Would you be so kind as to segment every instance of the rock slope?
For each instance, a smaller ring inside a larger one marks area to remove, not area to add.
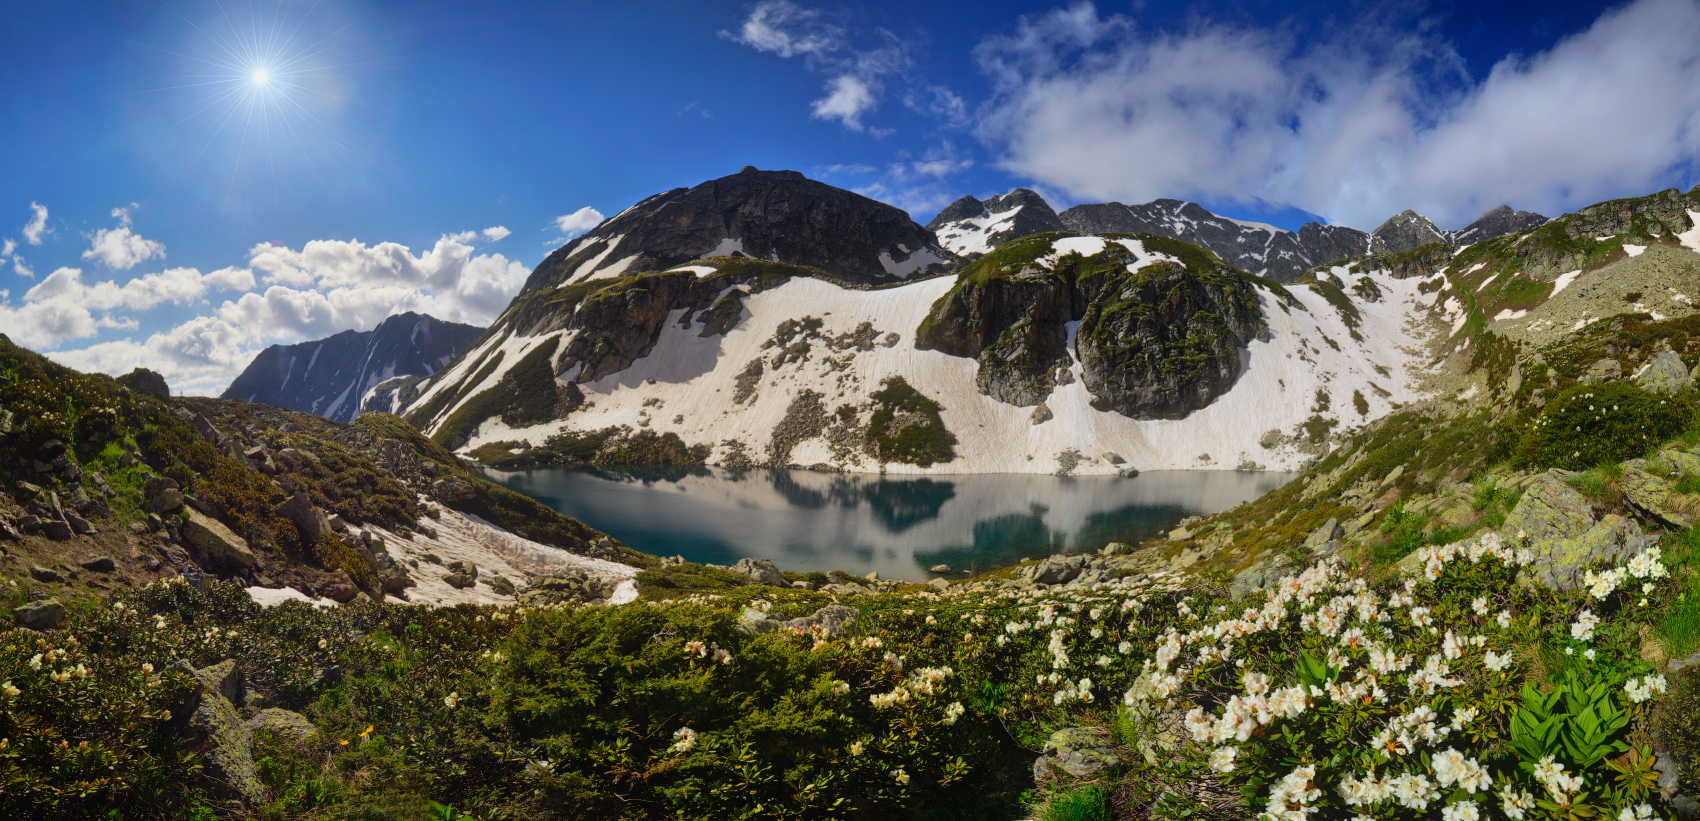
[[[316,414],[338,422],[351,422],[360,414],[373,387],[397,377],[429,375],[453,359],[460,350],[478,336],[482,329],[471,325],[441,321],[430,316],[409,312],[389,317],[370,331],[347,331],[322,339],[288,345],[274,345],[262,351],[222,394],[223,398],[259,402]]]
[[[976,259],[1008,241],[1035,233],[1063,231],[1067,229],[1050,205],[1038,194],[1028,189],[1018,188],[1007,194],[983,201],[971,196],[965,196],[940,211],[926,227],[938,236],[941,245],[965,260]]]

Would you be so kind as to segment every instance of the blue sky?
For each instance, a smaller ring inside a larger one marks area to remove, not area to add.
[[[1410,206],[1453,228],[1501,201],[1553,215],[1600,199],[1695,183],[1700,143],[1700,1],[1644,0],[1626,4],[1300,3],[568,3],[178,2],[11,4],[0,32],[0,147],[8,161],[0,194],[0,331],[78,367],[120,372],[145,363],[187,392],[217,392],[264,345],[324,336],[410,307],[460,321],[489,322],[540,259],[565,237],[649,194],[755,166],[792,169],[903,206],[922,222],[954,198],[1032,186],[1056,204],[1172,196],[1199,200],[1220,213],[1294,228],[1312,217],[1366,229]]]

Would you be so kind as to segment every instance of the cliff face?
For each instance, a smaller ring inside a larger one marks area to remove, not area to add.
[[[365,395],[377,385],[395,377],[429,375],[446,364],[483,330],[474,326],[438,320],[429,316],[410,312],[387,318],[371,331],[347,331],[322,339],[287,346],[274,345],[261,352],[224,392],[222,398],[248,400],[321,415],[334,421],[349,422],[359,415]]]
[[[807,178],[797,171],[762,171],[747,166],[737,174],[654,195],[597,226],[594,230],[550,254],[534,271],[523,292],[634,273],[663,271],[711,256],[740,256],[817,268],[857,283],[890,282],[949,269],[955,258],[939,247],[933,233],[893,206]]]
[[[1132,418],[1182,418],[1231,388],[1240,371],[1239,350],[1265,327],[1251,280],[1209,253],[1168,238],[1146,234],[1072,238],[1045,233],[1005,247],[966,268],[956,288],[937,304],[921,327],[916,347],[978,359],[977,384],[983,394],[1009,404],[1028,406],[1042,403],[1056,387],[1082,379],[1097,410],[1111,410]]]

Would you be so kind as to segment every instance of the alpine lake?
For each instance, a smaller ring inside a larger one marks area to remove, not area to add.
[[[647,553],[727,566],[745,557],[770,559],[784,571],[840,571],[860,575],[877,570],[883,579],[925,579],[930,566],[944,564],[957,571],[982,571],[1049,554],[1092,550],[1114,541],[1135,542],[1169,530],[1185,517],[1219,512],[1260,497],[1298,474],[1277,472],[1155,471],[1128,477],[995,474],[913,476],[761,469],[555,467],[485,472],[490,479],[548,505]]]

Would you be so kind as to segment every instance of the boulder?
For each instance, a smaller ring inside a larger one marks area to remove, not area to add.
[[[1608,358],[1603,358],[1591,364],[1586,372],[1580,376],[1578,381],[1584,384],[1597,384],[1620,379],[1622,375],[1621,367],[1616,359]]]
[[[1534,554],[1534,562],[1522,571],[1520,578],[1532,580],[1556,589],[1573,589],[1579,585],[1585,569],[1597,561],[1623,562],[1636,556],[1652,545],[1654,540],[1647,538],[1634,521],[1609,513],[1590,529],[1578,537],[1534,542],[1530,547]]]
[[[301,535],[305,543],[310,544],[318,542],[325,532],[326,520],[323,513],[315,510],[306,494],[298,492],[274,508],[273,512],[293,523]]]
[[[498,594],[512,597],[516,595],[516,589],[514,583],[504,576],[497,575],[486,578],[485,584]]]
[[[1037,759],[1034,766],[1035,781],[1043,783],[1063,778],[1091,780],[1106,770],[1118,766],[1121,760],[1108,733],[1098,728],[1072,727],[1054,731],[1044,744],[1044,754]]]
[[[1316,548],[1328,542],[1344,538],[1345,534],[1340,521],[1336,518],[1331,518],[1308,535],[1304,545],[1308,548]]]
[[[1677,474],[1700,478],[1700,457],[1687,451],[1671,449],[1661,452],[1657,458],[1668,466]]]
[[[1514,543],[1519,533],[1535,545],[1579,537],[1593,527],[1595,522],[1590,503],[1580,492],[1566,484],[1561,478],[1566,474],[1556,471],[1549,471],[1535,477],[1527,487],[1519,501],[1504,521],[1500,531],[1507,541]]]
[[[112,557],[107,556],[86,560],[80,563],[83,568],[92,572],[105,573],[110,573],[115,571],[116,567],[115,561]]]
[[[168,515],[183,507],[185,498],[177,487],[163,487],[158,490],[148,494],[147,509],[150,513]]]
[[[47,583],[62,583],[64,580],[63,576],[56,570],[38,565],[32,565],[29,570],[31,578],[38,582]]]
[[[948,590],[950,586],[950,582],[942,577],[931,579],[927,585],[938,591],[943,592]]]
[[[855,608],[844,605],[833,604],[822,607],[809,616],[792,619],[781,622],[770,618],[763,612],[746,609],[745,616],[749,619],[740,621],[740,628],[751,633],[765,633],[782,629],[798,633],[817,632],[826,637],[837,637],[854,631],[858,625],[860,612]],[[753,612],[760,618],[750,617]]]
[[[317,596],[328,598],[341,604],[345,604],[352,600],[361,592],[346,571],[340,569],[327,576],[313,589]]]
[[[233,659],[196,670],[185,661],[178,661],[174,669],[190,674],[200,686],[180,708],[189,715],[188,726],[190,733],[200,741],[203,749],[202,772],[216,792],[245,800],[250,806],[266,802],[266,791],[258,776],[252,756],[253,731],[241,719],[233,701],[240,692],[240,678]]]
[[[1636,383],[1645,390],[1668,395],[1673,395],[1691,386],[1693,381],[1686,366],[1674,352],[1666,350],[1642,367],[1635,377]]]
[[[1663,478],[1654,475],[1643,469],[1645,463],[1640,460],[1631,460],[1642,464],[1625,463],[1620,487],[1627,504],[1637,512],[1668,527],[1687,528],[1692,524],[1692,517],[1671,507],[1669,503],[1673,490],[1671,484]]]
[[[607,598],[612,592],[612,587],[603,582],[580,571],[565,571],[552,575],[535,577],[517,594],[520,604],[528,606],[543,606],[581,603]]]
[[[197,551],[215,565],[231,571],[245,570],[254,567],[257,561],[245,540],[230,530],[222,523],[191,507],[186,509],[187,516],[182,525],[183,538]]]
[[[1032,584],[1044,584],[1049,585],[1064,584],[1080,576],[1089,557],[1085,555],[1064,556],[1059,554],[1047,557],[1036,564],[1024,567],[1019,572],[1019,577]]]
[[[76,534],[83,535],[94,535],[96,530],[91,523],[77,513],[72,513],[68,512],[65,518],[67,523]]]
[[[751,577],[758,584],[780,587],[786,587],[790,584],[785,578],[782,573],[771,560],[754,558],[742,558],[734,565],[733,569]]]
[[[432,485],[433,496],[439,501],[447,505],[471,501],[477,498],[477,489],[469,482],[459,477],[452,477],[436,480]]]
[[[442,577],[444,582],[457,589],[467,589],[473,587],[476,583],[476,577],[466,573],[457,571],[446,574]]]
[[[13,609],[14,617],[21,626],[34,630],[42,630],[55,629],[64,623],[68,615],[64,606],[55,597],[23,604]]]
[[[318,732],[317,728],[305,717],[298,713],[280,708],[271,707],[263,709],[245,723],[252,732],[269,732],[281,737],[293,740],[308,738]]]
[[[42,534],[47,538],[54,541],[64,541],[70,539],[73,534],[71,526],[63,520],[55,518],[42,519],[40,525]]]

